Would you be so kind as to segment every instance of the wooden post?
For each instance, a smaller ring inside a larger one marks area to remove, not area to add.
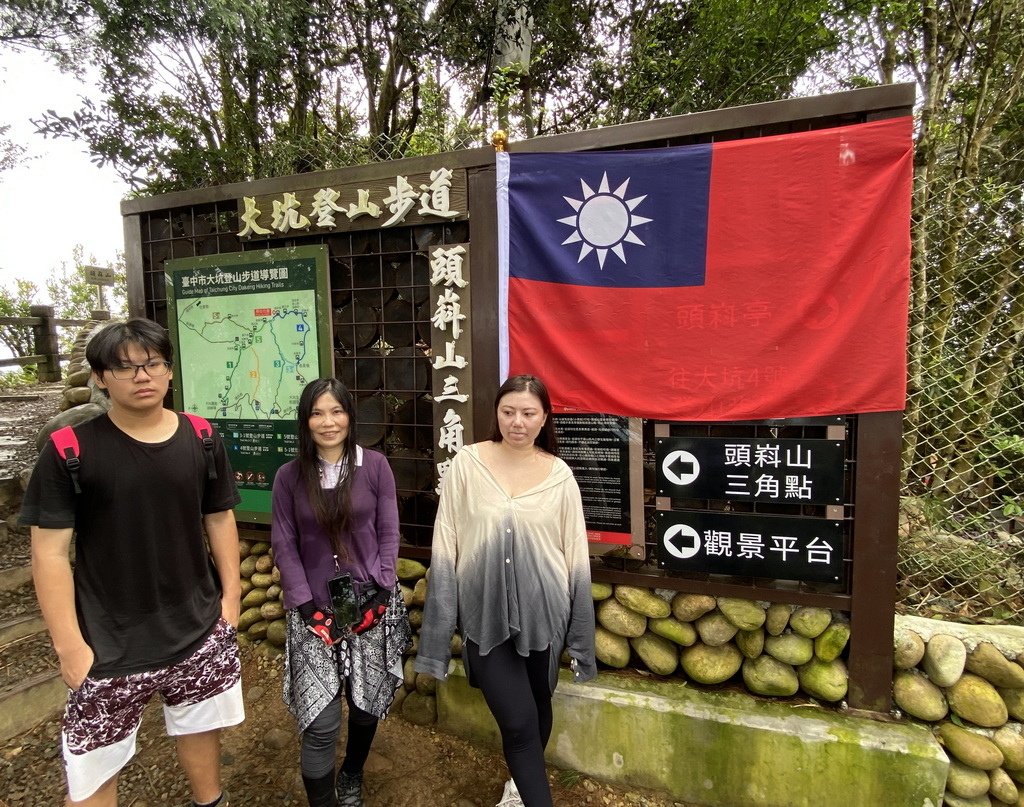
[[[887,713],[892,707],[892,670],[894,651],[893,637],[896,590],[897,535],[899,500],[902,412],[881,412],[857,415],[857,465],[855,469],[856,511],[854,526],[852,594],[848,702],[852,708]]]
[[[39,318],[42,322],[32,326],[34,343],[34,353],[42,357],[37,364],[37,378],[39,382],[56,382],[61,380],[61,372],[59,360],[59,347],[56,326],[53,319],[54,311],[53,306],[33,305],[30,309],[30,316]]]

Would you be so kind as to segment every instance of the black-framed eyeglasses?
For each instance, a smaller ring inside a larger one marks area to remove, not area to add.
[[[147,375],[151,377],[159,377],[167,374],[171,366],[171,362],[167,361],[151,361],[143,364],[126,364],[108,369],[113,378],[120,380],[129,380],[134,379],[137,375],[139,370],[144,370]]]

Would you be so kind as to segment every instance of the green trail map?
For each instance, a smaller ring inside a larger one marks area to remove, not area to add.
[[[299,396],[304,386],[319,375],[314,292],[309,291],[234,295],[178,301],[178,332],[181,355],[203,357],[201,362],[192,363],[182,375],[182,389],[185,409],[210,419],[236,418],[249,420],[294,419]]]
[[[317,245],[168,260],[165,277],[168,291],[169,331],[175,346],[175,407],[210,420],[222,438],[242,500],[235,512],[238,519],[269,523],[273,480],[279,467],[297,454],[297,408],[302,390],[312,380],[331,373],[333,360],[327,288],[327,254],[325,246]]]

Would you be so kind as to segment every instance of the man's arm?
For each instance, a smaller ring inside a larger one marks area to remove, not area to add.
[[[69,559],[69,551],[73,533],[71,528],[49,529],[32,526],[31,531],[32,569],[37,598],[55,650],[60,660],[62,678],[71,689],[79,689],[92,666],[95,658],[92,648],[85,642],[80,629],[75,604],[73,576]]]
[[[208,538],[211,555],[219,577],[222,590],[222,617],[233,626],[237,628],[239,616],[241,596],[239,542],[236,522],[232,509],[204,515],[204,524]]]

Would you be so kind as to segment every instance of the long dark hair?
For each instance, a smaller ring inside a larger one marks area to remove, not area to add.
[[[351,490],[356,471],[356,409],[353,397],[344,384],[335,378],[320,378],[309,383],[301,393],[298,409],[298,460],[301,480],[308,495],[317,523],[328,535],[335,555],[342,558],[347,557],[344,538],[352,526]],[[347,471],[339,480],[334,489],[324,489],[321,483],[321,468],[315,443],[309,425],[309,421],[316,401],[327,392],[339,402],[349,419],[347,436],[344,442],[342,455]]]
[[[543,411],[546,416],[546,421],[535,441],[535,445],[550,454],[557,456],[558,450],[557,439],[551,414],[551,406],[550,397],[545,385],[540,379],[532,375],[524,374],[511,377],[500,386],[495,397],[493,411],[491,432],[488,439],[494,442],[501,442],[503,438],[498,424],[497,413],[501,400],[506,394],[514,392],[527,392],[536,396],[541,402]]]

